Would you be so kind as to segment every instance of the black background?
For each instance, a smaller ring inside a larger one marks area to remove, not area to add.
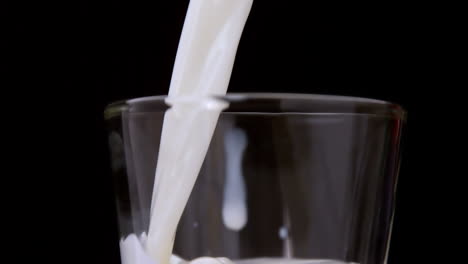
[[[15,94],[13,104],[4,116],[9,132],[19,137],[10,153],[21,161],[11,164],[17,173],[18,185],[33,196],[32,212],[24,210],[26,203],[16,198],[11,210],[14,220],[21,223],[17,230],[34,234],[34,256],[44,255],[47,261],[93,263],[119,263],[117,229],[104,121],[102,112],[108,103],[121,99],[167,93],[179,38],[188,1],[120,1],[82,1],[71,4],[41,5],[41,12],[34,6],[17,4],[16,9],[21,16],[14,15],[6,24],[15,36],[8,39],[6,53],[10,60],[3,60],[4,74],[12,81],[7,90]],[[451,123],[443,110],[455,111],[447,98],[453,96],[447,83],[440,85],[441,73],[434,69],[439,56],[435,33],[438,23],[438,13],[427,13],[426,6],[413,3],[338,3],[327,1],[296,1],[256,0],[240,44],[229,91],[320,93],[368,97],[392,101],[400,104],[409,111],[403,156],[393,240],[390,253],[390,263],[416,263],[447,258],[451,253],[442,248],[454,242],[442,239],[449,232],[445,222],[454,205],[444,201],[455,200],[451,187],[454,177],[461,174],[449,170],[444,164],[448,154],[440,148],[452,135],[442,134]],[[33,228],[20,214],[33,215],[36,221]],[[48,254],[51,247],[59,249],[60,254]],[[44,251],[40,246],[48,245]]]

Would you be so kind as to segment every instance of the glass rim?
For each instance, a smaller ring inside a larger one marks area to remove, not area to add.
[[[321,115],[325,114],[346,115],[362,115],[389,116],[406,121],[407,112],[401,105],[388,101],[362,97],[335,95],[299,93],[228,93],[225,95],[184,96],[175,96],[161,95],[141,97],[130,99],[116,101],[107,105],[104,112],[105,120],[119,115],[124,111],[129,109],[132,105],[157,103],[166,105],[168,110],[171,104],[184,103],[194,103],[198,104],[206,102],[241,103],[250,101],[279,101],[293,104],[308,103],[321,103],[325,105],[329,104],[355,106],[360,104],[368,107],[360,112],[349,109],[345,111],[341,111],[332,107],[320,107],[326,110],[320,111],[316,111],[304,109],[304,111],[295,111],[281,110],[272,112],[267,110],[259,111],[251,111],[255,113],[265,114],[274,113],[291,114],[295,113],[298,114]],[[160,111],[144,111],[147,112],[162,112]]]

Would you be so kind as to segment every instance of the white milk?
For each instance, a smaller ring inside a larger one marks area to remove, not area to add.
[[[173,73],[167,103],[172,106],[165,114],[152,201],[151,216],[148,237],[144,234],[139,237],[133,234],[120,242],[123,264],[270,264],[274,263],[291,264],[338,264],[343,262],[312,260],[261,259],[237,261],[233,262],[225,258],[213,258],[203,257],[188,262],[176,256],[171,255],[177,226],[187,202],[206,154],[220,113],[227,105],[220,100],[208,99],[207,95],[222,95],[226,93],[230,78],[239,41],[252,4],[253,0],[191,0],[180,42]],[[245,188],[239,168],[241,159],[246,143],[246,137],[241,130],[235,130],[225,138],[227,142],[238,141],[238,149],[231,149],[226,154],[229,159],[223,206],[223,220],[228,229],[241,230],[247,221],[247,209],[245,203]]]
[[[261,258],[242,260],[235,260],[233,261],[226,258],[210,258],[204,257],[189,261],[184,260],[177,256],[173,255],[170,259],[170,264],[358,264],[353,262],[344,262],[332,260],[313,260],[297,259],[275,258]],[[133,234],[120,241],[120,245],[122,253],[122,264],[155,264],[155,262],[149,258],[144,249],[146,241],[146,235],[144,234],[139,237]]]
[[[253,0],[191,0],[182,34],[176,59],[167,102],[172,107],[166,112],[164,121],[154,186],[150,224],[146,247],[146,251],[157,264],[168,264],[171,256],[177,226],[193,187],[209,146],[220,113],[226,104],[214,99],[207,99],[208,95],[221,95],[226,93],[230,78],[239,41],[250,10]],[[194,260],[194,263],[214,263],[209,259]]]
[[[226,178],[224,190],[223,206],[222,215],[224,225],[229,229],[236,231],[238,231],[244,228],[247,222],[248,214],[247,216],[246,194],[244,178],[242,174],[242,158],[247,145],[247,137],[242,129],[237,128],[233,128],[226,133],[224,143],[225,143],[226,167]]]

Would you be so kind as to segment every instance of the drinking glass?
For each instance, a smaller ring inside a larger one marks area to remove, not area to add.
[[[167,96],[146,97],[113,103],[106,108],[105,115],[107,124],[116,197],[121,242],[131,234],[142,235],[148,233],[153,187],[165,113],[175,104],[191,104],[203,108],[209,100],[224,104],[196,182],[177,229],[173,253],[187,260],[203,256],[226,257],[235,260],[264,258],[277,259],[302,259],[312,260],[323,259],[351,263],[374,264],[386,263],[393,219],[400,154],[400,141],[406,113],[400,106],[388,102],[362,98],[322,95],[255,93],[191,98],[172,98],[170,104]],[[172,166],[184,166],[182,159]]]

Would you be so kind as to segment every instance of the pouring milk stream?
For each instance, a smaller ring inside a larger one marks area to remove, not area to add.
[[[153,191],[149,232],[138,238],[134,233],[121,242],[122,264],[178,264],[187,262],[173,255],[172,252],[177,226],[196,180],[210,143],[220,113],[227,106],[223,102],[213,99],[208,99],[210,95],[221,95],[226,94],[239,42],[252,5],[253,0],[191,0],[180,41],[175,63],[168,97],[166,101],[171,107],[165,114]],[[232,175],[228,177],[228,181],[237,191],[225,193],[225,202],[232,205],[233,211],[223,211],[224,220],[230,229],[238,229],[245,225],[245,208],[236,203],[235,198],[240,194],[240,199],[245,199],[242,189],[243,184]],[[340,263],[320,260],[257,259],[235,262],[239,264],[305,263],[310,264]],[[189,262],[193,264],[233,264],[228,258],[216,258],[202,257]],[[241,131],[236,131],[227,137],[246,141]],[[239,156],[243,149],[233,151],[233,155]],[[231,168],[231,174],[235,173],[235,168]],[[239,215],[233,218],[233,214]]]
[[[207,95],[219,95],[226,94],[231,74],[239,41],[251,8],[253,0],[192,0],[189,6],[177,54],[167,102],[171,107],[165,115],[153,192],[150,226],[146,243],[146,251],[157,264],[168,264],[171,256],[177,226],[201,167],[211,140],[220,113],[225,106],[220,101],[207,99]],[[201,263],[220,263],[209,259],[200,259]],[[191,100],[184,101],[184,97]]]

